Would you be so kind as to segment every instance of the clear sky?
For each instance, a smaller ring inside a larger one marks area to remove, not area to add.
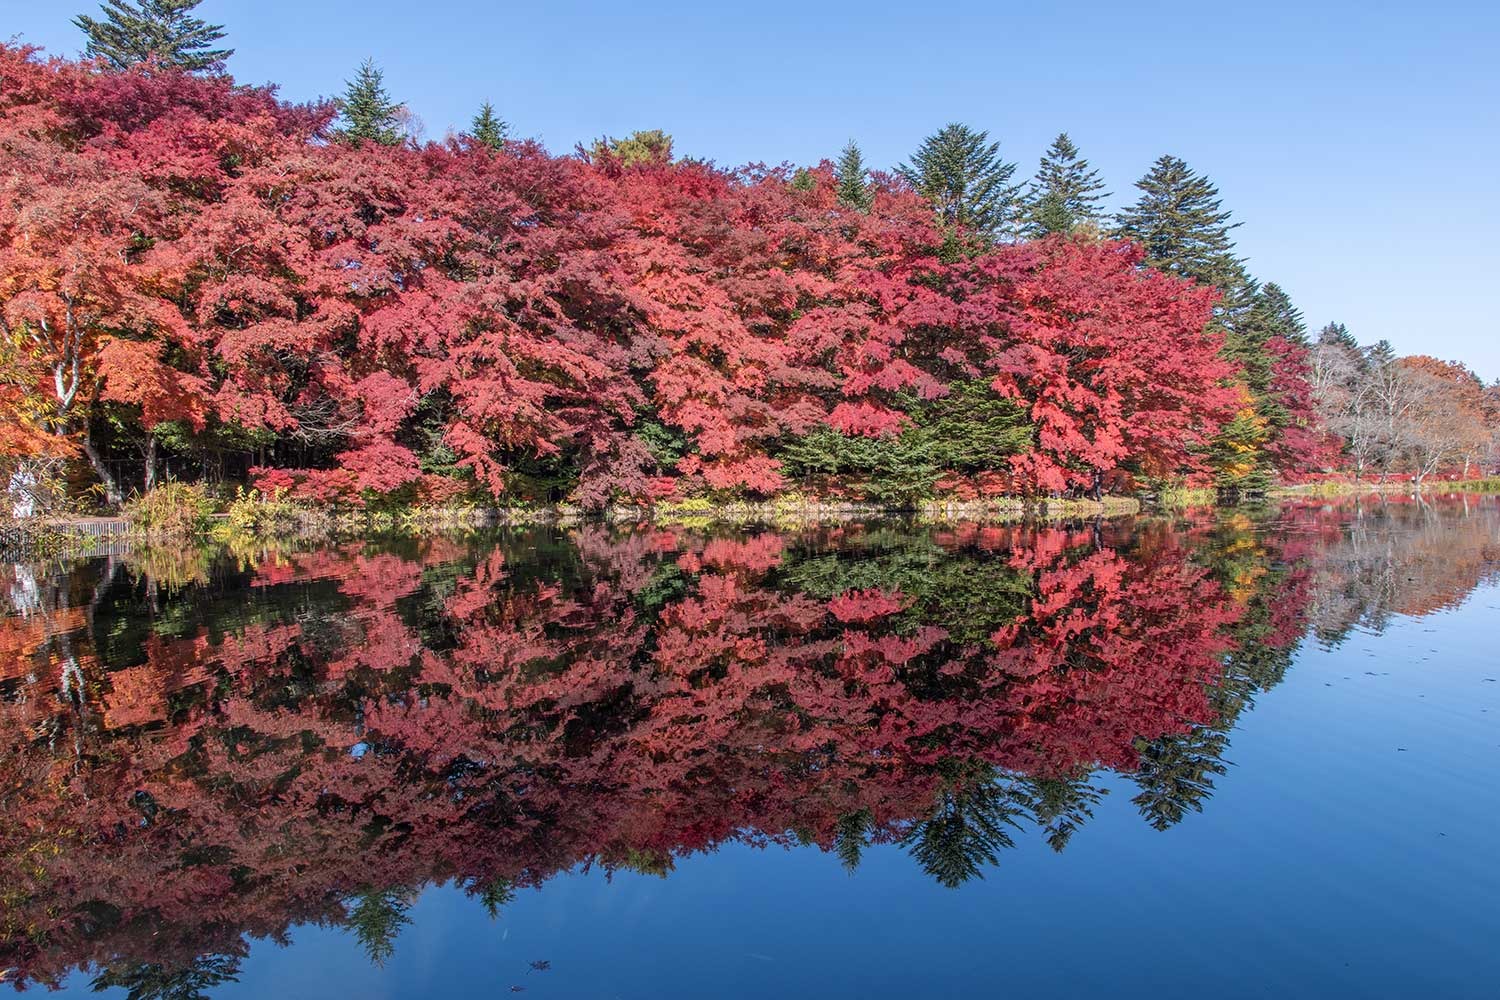
[[[929,133],[950,120],[986,129],[1028,174],[1055,133],[1065,130],[1109,180],[1117,208],[1157,156],[1170,151],[1213,179],[1242,226],[1236,234],[1253,274],[1285,286],[1314,329],[1335,318],[1362,340],[1389,339],[1399,351],[1463,360],[1488,380],[1500,378],[1500,169],[1500,5],[1488,0],[1424,4],[1334,0],[1240,4],[1134,2],[865,4],[652,2],[579,3],[473,0],[205,0],[198,12],[228,29],[232,72],[241,82],[277,82],[288,100],[338,94],[360,60],[370,55],[385,69],[388,88],[424,121],[430,138],[466,124],[480,101],[489,98],[518,134],[538,137],[557,153],[597,136],[660,126],[674,135],[677,151],[725,164],[815,162],[856,138],[874,167],[895,166]],[[0,0],[0,31],[58,53],[75,54],[83,45],[70,17],[95,10],[96,0]]]

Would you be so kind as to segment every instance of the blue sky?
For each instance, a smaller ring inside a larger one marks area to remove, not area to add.
[[[1066,130],[1110,182],[1117,207],[1157,156],[1168,151],[1211,177],[1242,225],[1236,234],[1253,274],[1285,286],[1314,328],[1339,318],[1363,341],[1388,338],[1399,351],[1464,360],[1489,381],[1500,377],[1500,250],[1500,5],[1492,3],[1264,2],[1252,5],[1156,3],[826,5],[806,2],[724,6],[702,3],[508,3],[479,0],[204,0],[199,13],[226,26],[236,51],[229,68],[243,82],[275,81],[289,100],[336,94],[359,61],[370,55],[385,69],[388,87],[422,119],[433,139],[465,123],[486,97],[516,129],[564,153],[580,140],[659,126],[674,134],[677,151],[727,164],[817,161],[856,137],[875,167],[898,164],[930,131],[954,119],[989,131],[1027,174],[1056,132]],[[96,0],[0,0],[0,30],[53,51],[73,55],[83,44],[70,18],[94,9]]]

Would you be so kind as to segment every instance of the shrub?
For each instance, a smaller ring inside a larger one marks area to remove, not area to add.
[[[315,513],[288,499],[283,489],[268,495],[255,490],[241,488],[228,508],[224,527],[225,535],[259,539],[297,536],[301,534],[324,534],[332,529],[332,515],[325,511]]]
[[[170,482],[154,488],[126,503],[124,515],[134,528],[151,537],[162,538],[187,538],[205,532],[214,509],[214,503],[198,485]]]

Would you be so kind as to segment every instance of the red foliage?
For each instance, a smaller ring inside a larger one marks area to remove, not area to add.
[[[317,467],[298,474],[309,495],[426,486],[415,450],[447,447],[450,459],[493,494],[509,488],[519,467],[553,460],[579,475],[573,499],[592,507],[703,487],[768,494],[784,485],[777,453],[783,440],[826,425],[851,435],[887,437],[910,423],[907,400],[943,397],[954,379],[989,378],[995,392],[1019,402],[1035,426],[1031,451],[1009,459],[1007,490],[1038,493],[1198,470],[1198,449],[1232,412],[1216,337],[1205,332],[1212,293],[1142,267],[1138,252],[1110,241],[1064,240],[1004,247],[949,265],[934,256],[941,239],[928,206],[902,185],[880,181],[867,214],[840,206],[828,163],[795,185],[783,170],[725,171],[700,162],[659,159],[627,168],[614,158],[552,157],[534,143],[513,142],[496,152],[469,142],[389,147],[320,141],[331,109],[288,107],[268,91],[166,72],[108,73],[0,47],[0,163],[6,203],[26,207],[0,221],[0,317],[35,340],[36,383],[62,376],[62,411],[105,402],[140,405],[140,424],[222,421],[292,439]],[[1276,458],[1286,471],[1315,459],[1303,359],[1281,344],[1276,387],[1294,418]],[[664,469],[636,433],[643,416],[686,437],[686,454]]]

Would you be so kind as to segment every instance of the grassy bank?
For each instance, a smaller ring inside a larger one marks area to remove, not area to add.
[[[0,552],[14,555],[87,554],[103,540],[116,543],[123,540],[158,545],[204,539],[231,545],[276,540],[322,541],[370,535],[420,534],[539,524],[572,524],[590,520],[694,526],[768,524],[787,526],[823,524],[891,516],[908,517],[924,522],[1001,521],[1127,516],[1140,512],[1141,503],[1133,498],[1019,500],[1011,498],[965,501],[929,501],[906,507],[812,499],[793,494],[763,502],[714,502],[703,497],[651,506],[616,506],[593,512],[565,504],[540,506],[352,509],[310,506],[246,491],[226,505],[217,505],[193,486],[170,483],[128,503],[118,519],[10,521],[0,532]]]
[[[1408,480],[1389,479],[1383,483],[1377,480],[1366,480],[1358,482],[1320,482],[1278,487],[1271,495],[1281,497],[1304,497],[1333,498],[1373,494],[1396,494],[1407,495],[1415,492],[1415,485]],[[1460,493],[1500,494],[1500,476],[1459,481],[1431,478],[1422,483],[1421,492],[1425,494]]]

